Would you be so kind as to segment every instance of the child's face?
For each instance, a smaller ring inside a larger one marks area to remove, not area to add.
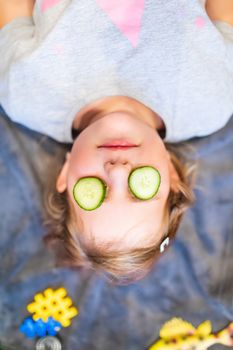
[[[164,233],[164,217],[166,200],[170,191],[172,167],[169,155],[158,133],[147,123],[131,114],[124,112],[115,112],[106,115],[94,121],[81,132],[75,141],[72,149],[58,178],[57,185],[58,192],[63,192],[66,188],[76,214],[83,222],[82,234],[88,239],[93,238],[97,244],[114,244],[114,249],[125,249],[145,247],[160,241]],[[161,183],[157,195],[149,201],[134,201],[128,187],[128,177],[132,168],[148,165],[158,169],[161,176]],[[86,176],[94,176],[104,180],[108,187],[108,194],[110,198],[106,199],[97,210],[87,211],[80,208],[73,198],[73,188],[78,179]],[[124,138],[139,146],[122,150],[112,150],[108,148],[97,148],[110,139]]]

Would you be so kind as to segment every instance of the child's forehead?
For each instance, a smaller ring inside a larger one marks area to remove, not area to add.
[[[74,218],[78,223],[78,232],[83,236],[84,240],[96,242],[98,244],[114,244],[115,247],[120,246],[135,248],[137,247],[148,246],[157,242],[159,242],[163,234],[164,220],[164,212],[163,207],[158,210],[151,206],[142,208],[133,209],[129,207],[127,212],[127,209],[121,210],[118,208],[106,210],[99,210],[100,208],[94,211],[89,212],[81,210],[74,204]]]

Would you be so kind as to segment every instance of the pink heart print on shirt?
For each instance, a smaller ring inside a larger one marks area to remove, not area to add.
[[[205,23],[205,21],[203,17],[197,17],[195,21],[196,26],[199,28],[200,28],[204,27]]]
[[[41,4],[41,11],[44,12],[50,8],[51,8],[57,4],[61,1],[63,0],[43,0]]]
[[[141,27],[143,12],[144,12],[145,0],[96,0],[97,3],[102,9],[110,18],[112,21],[121,32],[121,33],[125,35],[131,43],[133,47],[137,47],[138,43]]]

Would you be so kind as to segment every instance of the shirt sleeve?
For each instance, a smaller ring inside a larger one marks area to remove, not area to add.
[[[7,69],[9,66],[26,52],[30,45],[30,42],[34,34],[34,25],[32,17],[21,17],[15,19],[9,23],[4,26],[0,31],[0,55],[1,59],[0,66],[0,70],[1,74],[7,71]]]
[[[227,39],[233,42],[233,26],[226,22],[221,20],[212,20],[213,23],[217,28],[226,40]],[[205,5],[207,0],[198,0],[201,5],[206,12]]]
[[[217,28],[221,33],[223,37],[225,45],[226,63],[227,68],[232,78],[232,84],[233,82],[233,63],[232,65],[233,59],[233,26],[228,23],[221,21],[217,20],[219,21],[214,21],[214,23]]]
[[[214,23],[215,25],[224,37],[224,38],[233,42],[233,26],[223,21],[222,21],[216,20],[218,21],[214,21]]]
[[[17,72],[22,64],[27,65],[27,59],[41,44],[45,39],[69,4],[71,0],[54,1],[44,0],[36,0],[34,7],[33,12],[31,17],[19,17],[4,26],[0,31],[0,103],[8,115],[13,119],[12,102],[13,96],[11,96],[14,89],[11,82],[14,76],[15,68],[17,65]],[[19,96],[21,91],[16,91]],[[27,77],[23,77],[23,79],[27,79]],[[23,81],[22,83],[22,89],[23,87]]]
[[[9,116],[11,116],[10,112],[9,100],[11,71],[14,63],[18,61],[30,50],[34,43],[34,32],[35,28],[34,23],[32,17],[19,17],[4,26],[0,31],[0,58],[1,56],[0,65],[0,103],[4,109],[5,109]]]

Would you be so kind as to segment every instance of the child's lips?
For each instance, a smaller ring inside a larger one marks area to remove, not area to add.
[[[126,148],[137,147],[139,146],[129,141],[125,140],[110,140],[108,141],[103,144],[97,147],[102,148]]]
[[[97,148],[102,148],[110,150],[127,150],[135,147],[139,147],[137,146],[117,146],[113,145],[115,146],[100,146]]]

